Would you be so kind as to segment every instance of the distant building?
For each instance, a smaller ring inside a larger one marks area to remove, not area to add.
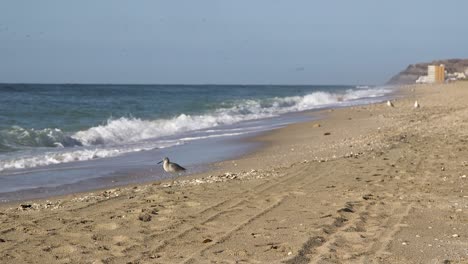
[[[463,80],[467,79],[467,77],[465,73],[461,72],[455,72],[453,73],[447,73],[446,76],[447,81],[452,82],[452,81]]]
[[[419,76],[419,77],[415,82],[419,84],[423,84],[428,83],[428,76],[426,75],[422,76]]]
[[[438,66],[436,65],[429,65],[428,68],[427,83],[443,83],[445,80],[445,66],[442,64]]]
[[[435,83],[439,83],[450,82],[461,80],[468,80],[468,68],[465,69],[465,72],[446,72],[445,67],[442,63],[441,65],[428,65],[427,68],[427,75],[419,76],[417,80],[415,82],[419,84]]]
[[[427,68],[427,75],[421,76],[416,80],[416,83],[442,83],[444,82],[446,78],[445,73],[445,67],[442,63],[441,65],[428,65]]]

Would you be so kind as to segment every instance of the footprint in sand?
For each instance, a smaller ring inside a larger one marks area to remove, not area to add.
[[[196,207],[201,205],[199,204],[201,203],[192,201],[188,201],[184,203],[186,204],[185,205],[189,207]]]
[[[75,246],[69,245],[64,245],[66,246],[61,246],[54,249],[51,251],[55,254],[63,254],[68,255],[73,253],[77,251],[77,248]]]
[[[164,200],[161,195],[157,194],[152,194],[154,195],[151,195],[145,198],[146,202],[160,202]]]
[[[129,238],[126,236],[120,235],[116,235],[118,236],[113,236],[113,238],[112,238],[114,242],[118,243],[122,243],[128,241]]]
[[[108,223],[100,224],[96,225],[96,229],[99,230],[114,230],[118,228],[119,226],[118,224],[111,222],[112,223]]]

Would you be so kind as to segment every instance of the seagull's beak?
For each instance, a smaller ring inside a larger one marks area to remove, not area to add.
[[[160,164],[164,161],[162,159],[161,161],[156,164]]]

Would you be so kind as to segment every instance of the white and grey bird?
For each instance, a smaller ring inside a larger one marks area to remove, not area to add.
[[[394,107],[393,103],[389,100],[387,102],[387,106],[392,107]]]
[[[418,102],[419,101],[415,101],[414,106],[414,108],[419,108],[420,106]]]
[[[163,163],[163,167],[164,171],[171,173],[176,173],[186,171],[186,169],[178,164],[176,163],[170,162],[169,158],[167,157],[165,157],[162,161],[158,162],[158,164]]]

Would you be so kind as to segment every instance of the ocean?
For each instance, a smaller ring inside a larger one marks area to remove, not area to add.
[[[311,118],[300,113],[309,110],[365,104],[384,100],[392,91],[390,87],[295,85],[121,85],[36,84],[0,84],[0,201],[5,201],[35,198],[137,182],[148,181],[167,177],[156,163],[167,155],[195,172],[202,170],[204,164],[234,157],[250,150],[251,146],[240,144],[238,139],[283,126],[289,123],[302,121]]]

